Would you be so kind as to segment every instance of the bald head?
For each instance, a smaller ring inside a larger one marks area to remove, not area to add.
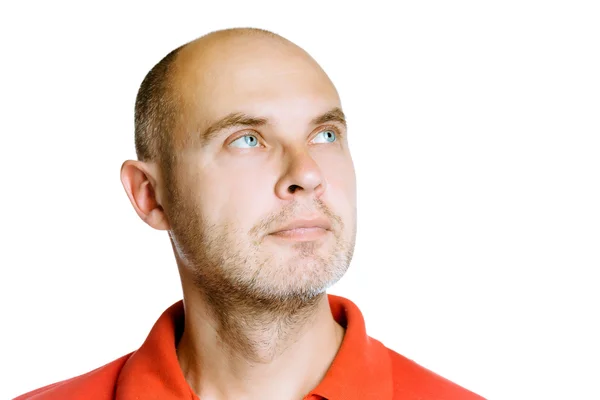
[[[331,88],[335,90],[323,70],[305,51],[286,39],[269,31],[252,28],[235,28],[209,33],[172,51],[151,69],[140,86],[135,105],[135,143],[138,160],[157,163],[168,170],[175,160],[178,151],[184,147],[195,146],[202,137],[193,133],[210,123],[205,108],[226,107],[227,96],[218,97],[216,92],[233,93],[242,90],[263,90],[262,84],[287,74],[319,75],[331,84]],[[241,83],[246,86],[250,82],[252,87],[243,89]]]

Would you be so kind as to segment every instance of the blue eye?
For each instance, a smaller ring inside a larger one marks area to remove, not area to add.
[[[318,142],[319,143],[330,143],[335,141],[336,139],[336,135],[334,131],[329,129],[319,132],[319,134],[315,137],[315,141],[319,136],[324,136],[324,141]]]
[[[257,147],[258,143],[259,143],[257,137],[254,135],[249,134],[247,135],[242,136],[232,142],[231,142],[229,146],[241,148],[250,148]],[[240,144],[235,144],[238,143]]]

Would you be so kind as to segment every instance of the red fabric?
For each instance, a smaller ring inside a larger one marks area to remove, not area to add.
[[[384,400],[477,400],[481,397],[439,376],[391,350],[366,334],[364,319],[358,307],[349,300],[338,296],[328,295],[333,317],[346,329],[342,345],[322,382],[307,395],[304,399],[351,400],[367,399]],[[187,383],[179,366],[176,351],[176,341],[181,333],[184,318],[183,305],[180,300],[164,312],[158,320],[140,349],[86,374],[41,388],[18,397],[14,400],[73,400],[77,399],[96,400],[173,400],[178,399],[199,400]]]

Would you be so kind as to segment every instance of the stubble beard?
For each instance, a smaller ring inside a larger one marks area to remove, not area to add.
[[[221,307],[227,305],[266,311],[281,311],[285,308],[291,310],[308,306],[344,275],[348,268],[353,255],[355,234],[355,225],[349,240],[343,237],[344,225],[339,218],[333,217],[332,225],[333,245],[327,254],[319,251],[322,243],[310,241],[291,244],[288,252],[292,256],[266,252],[265,246],[265,222],[259,224],[248,233],[232,226],[211,224],[200,216],[197,209],[189,204],[179,204],[175,213],[170,220],[171,230],[170,234],[179,258],[192,277],[194,285],[209,301],[214,302]]]
[[[216,324],[217,333],[228,349],[232,357],[241,357],[257,363],[269,362],[283,352],[299,333],[299,329],[310,324],[326,290],[343,276],[348,268],[353,255],[356,230],[355,222],[349,240],[343,238],[344,226],[341,220],[320,205],[321,210],[332,219],[332,232],[335,242],[329,254],[318,254],[319,246],[314,242],[297,243],[289,252],[296,252],[295,256],[277,259],[276,254],[266,252],[263,240],[269,221],[264,221],[246,234],[228,225],[212,225],[202,217],[194,203],[180,198],[171,199],[169,221],[171,228],[169,232],[180,270],[191,279],[194,288],[206,304]],[[283,221],[280,216],[275,216],[276,221]]]
[[[328,254],[319,254],[319,245],[315,242],[295,243],[289,253],[295,252],[295,256],[278,258],[276,254],[266,252],[263,240],[273,222],[287,222],[293,214],[280,214],[258,224],[249,232],[242,232],[234,227],[226,225],[214,225],[202,217],[194,203],[180,196],[170,196],[168,217],[171,228],[169,232],[180,270],[190,279],[197,293],[203,300],[216,323],[217,333],[234,357],[241,356],[256,362],[265,362],[277,356],[292,342],[299,329],[311,321],[327,289],[341,278],[347,270],[353,255],[356,230],[355,219],[348,239],[343,237],[344,225],[340,218],[334,215],[322,204],[316,204],[321,212],[331,219],[334,244]]]

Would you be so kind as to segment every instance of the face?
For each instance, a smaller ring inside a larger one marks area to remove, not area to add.
[[[240,38],[218,46],[205,46],[200,59],[193,45],[183,50],[178,59],[177,81],[184,100],[178,144],[176,164],[167,183],[169,200],[165,210],[171,226],[170,234],[180,266],[204,291],[232,293],[265,301],[281,301],[287,299],[308,299],[322,293],[345,273],[352,257],[356,232],[356,188],[354,168],[348,146],[346,129],[338,111],[341,107],[337,92],[324,72],[302,51],[287,44],[270,41],[257,43],[257,38]],[[291,224],[296,224],[295,230],[285,230]]]

